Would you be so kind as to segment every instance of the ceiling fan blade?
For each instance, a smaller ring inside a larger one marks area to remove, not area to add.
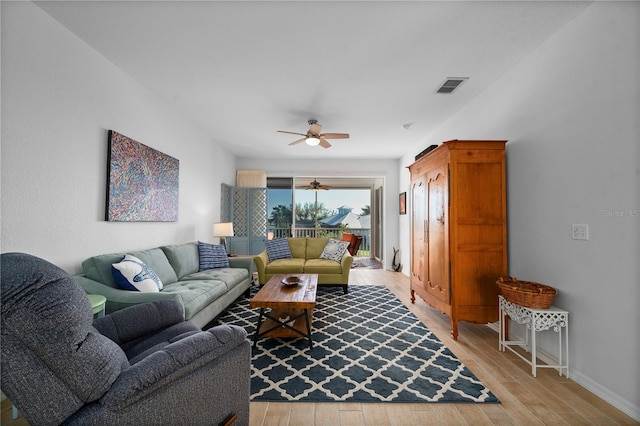
[[[323,137],[327,139],[347,139],[351,136],[347,133],[326,133],[321,135],[321,137]]]
[[[300,139],[295,141],[289,144],[290,145],[295,145],[299,143],[303,142],[307,139],[306,138],[302,138]]]
[[[277,132],[289,134],[299,135],[302,136],[306,136],[306,134],[296,132],[286,131],[278,130]]]
[[[318,182],[316,178],[307,186],[303,186],[297,187],[295,188],[300,188],[308,190],[312,190],[316,191],[320,189],[324,190],[328,190],[332,188],[331,187],[327,185],[323,185]]]
[[[320,139],[319,145],[323,147],[324,148],[330,148],[332,145],[323,137],[325,136],[321,136]]]
[[[331,189],[331,187],[326,185],[321,185],[317,186],[311,186],[301,187],[307,190],[327,190]]]

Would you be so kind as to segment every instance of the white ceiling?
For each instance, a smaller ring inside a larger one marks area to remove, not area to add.
[[[589,3],[544,1],[522,2],[351,1],[347,2],[321,1],[137,1],[43,1],[36,4],[116,65],[202,128],[214,140],[241,157],[285,158],[399,158],[409,150],[420,151],[431,131],[497,81],[500,77],[584,9]],[[310,119],[317,119],[325,132],[350,132],[349,140],[335,140],[331,149],[303,145],[287,146],[298,137],[275,132],[283,130],[305,133]],[[451,95],[435,94],[435,90],[448,77],[470,77]]]

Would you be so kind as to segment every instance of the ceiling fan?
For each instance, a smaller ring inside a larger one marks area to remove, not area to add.
[[[313,146],[319,145],[325,148],[328,148],[332,146],[326,139],[349,139],[349,133],[321,133],[321,127],[315,119],[309,119],[308,123],[310,127],[306,134],[302,133],[278,130],[278,132],[303,136],[305,136],[289,144],[290,145],[295,145],[302,142],[306,142],[308,145]]]
[[[319,183],[315,178],[308,186],[303,187],[304,189],[309,190],[317,191],[320,189],[324,190],[328,190],[332,188],[331,187],[327,185],[323,185]]]

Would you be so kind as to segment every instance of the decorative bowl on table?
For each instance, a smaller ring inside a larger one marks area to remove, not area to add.
[[[301,279],[299,277],[293,276],[289,276],[291,277],[287,277],[282,280],[282,284],[286,285],[287,286],[292,286],[297,285],[301,283]]]

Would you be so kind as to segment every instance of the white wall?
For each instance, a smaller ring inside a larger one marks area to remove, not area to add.
[[[571,374],[575,380],[640,420],[640,372],[639,273],[640,243],[638,217],[624,214],[639,209],[639,71],[640,7],[637,3],[597,2],[505,76],[398,162],[299,161],[262,163],[257,159],[239,159],[237,168],[264,168],[272,175],[321,173],[325,175],[385,175],[385,253],[388,260],[399,240],[405,266],[409,264],[409,215],[397,218],[397,193],[409,188],[409,175],[405,168],[424,147],[452,138],[507,138],[510,273],[520,278],[548,283],[560,289],[556,304],[571,311]],[[236,160],[194,126],[31,3],[2,1],[1,251],[25,251],[45,258],[73,273],[79,272],[81,260],[92,254],[152,247],[163,244],[210,239],[210,226],[219,216],[220,182],[234,183]],[[114,129],[180,160],[180,213],[176,223],[110,223],[104,221],[108,129]],[[589,223],[590,241],[570,240],[571,223]],[[549,338],[547,352],[556,353]]]
[[[167,244],[211,239],[211,226],[219,217],[220,184],[235,182],[235,158],[214,143],[201,131],[30,2],[2,2],[2,49],[1,252],[23,251],[45,258],[71,273],[81,272],[80,262],[91,255],[115,251],[141,249]],[[107,160],[107,129],[112,129],[180,160],[179,217],[178,222],[156,223],[121,223],[104,221]]]
[[[393,257],[393,247],[399,247],[397,220],[398,214],[398,161],[394,160],[318,160],[271,160],[267,161],[263,159],[246,157],[237,159],[237,169],[257,169],[266,170],[269,177],[282,177],[311,176],[315,175],[329,177],[333,176],[348,177],[384,177],[383,190],[384,205],[383,220],[384,225],[383,248],[383,260],[385,268],[390,268]]]
[[[634,417],[640,420],[640,348],[638,307],[640,303],[638,265],[640,257],[638,216],[640,183],[639,123],[640,111],[640,4],[629,2],[596,2],[440,128],[413,152],[419,152],[426,146],[450,139],[507,139],[508,219],[510,274],[521,279],[547,283],[560,290],[553,304],[570,311],[570,373],[573,379]],[[575,223],[589,224],[589,241],[571,240],[571,225]],[[403,218],[400,226],[404,260],[408,264],[409,242],[408,219]],[[541,344],[546,352],[557,355],[557,338],[546,337]],[[408,185],[410,175],[401,168],[400,187]],[[409,165],[414,158],[407,153],[401,165]]]

